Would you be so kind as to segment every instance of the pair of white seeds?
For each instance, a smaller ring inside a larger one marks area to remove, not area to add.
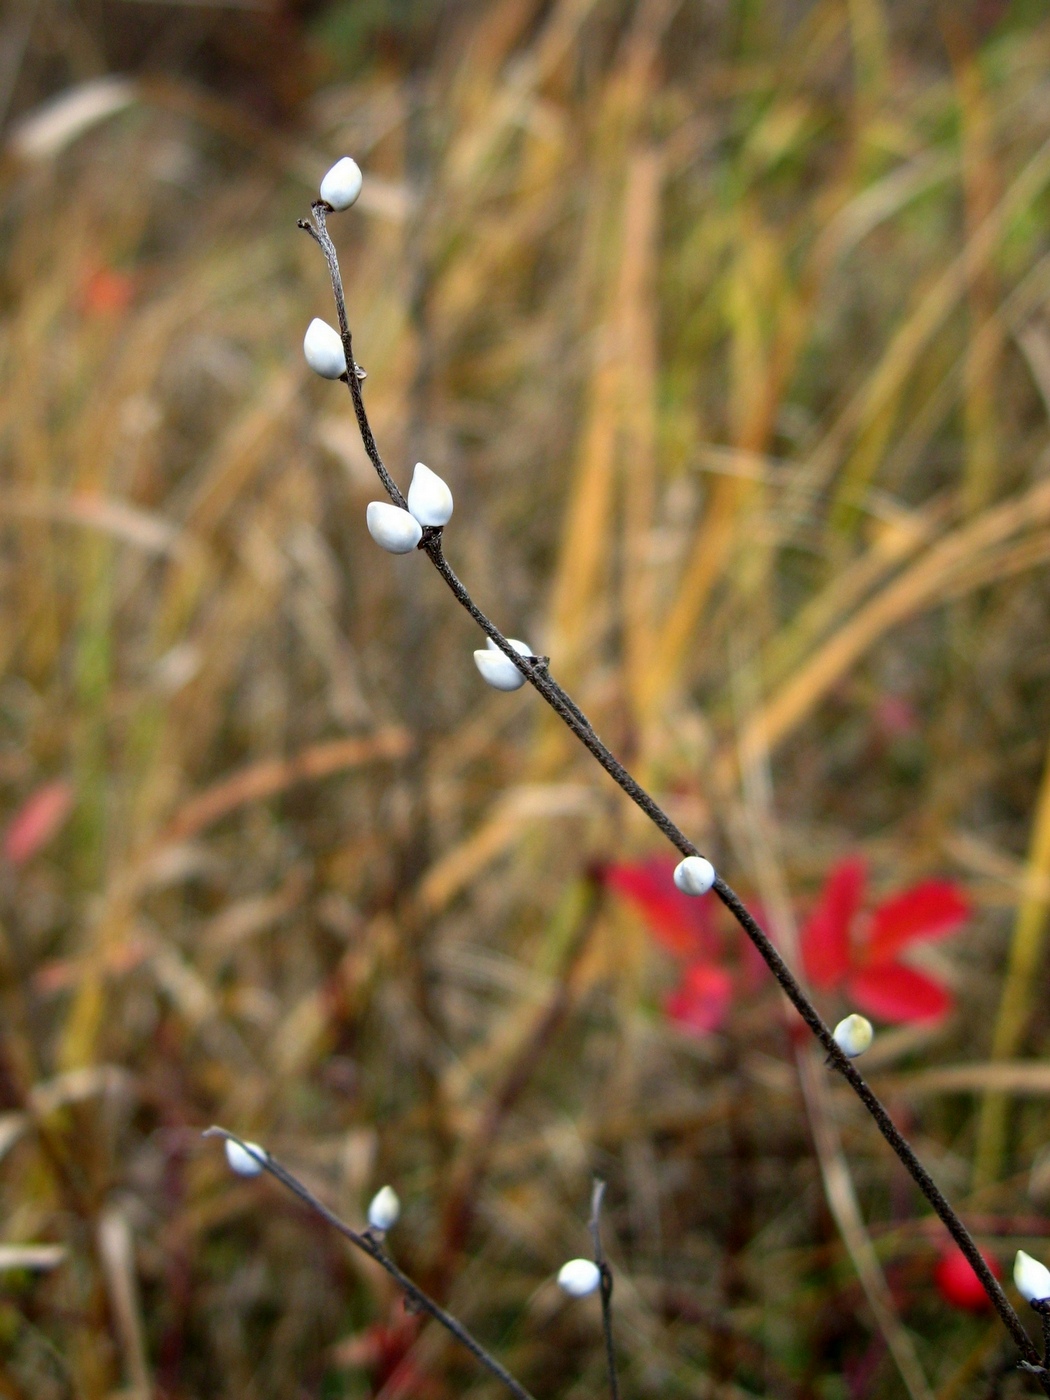
[[[225,1152],[229,1166],[238,1176],[253,1177],[261,1174],[269,1154],[258,1144],[247,1140],[242,1142],[227,1138],[225,1142]],[[381,1188],[371,1200],[367,1213],[368,1226],[374,1231],[385,1232],[393,1227],[400,1215],[401,1205],[396,1192],[388,1185]]]

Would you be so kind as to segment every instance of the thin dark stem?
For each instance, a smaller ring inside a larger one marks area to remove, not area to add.
[[[606,1185],[603,1179],[595,1178],[592,1191],[591,1214],[589,1225],[593,1242],[594,1260],[600,1274],[600,1295],[609,1387],[611,1400],[619,1400],[619,1386],[612,1329],[612,1308],[613,1276],[604,1256],[601,1237],[601,1212]]]
[[[1038,1367],[1040,1355],[964,1224],[890,1118],[884,1106],[834,1040],[832,1033],[780,954],[733,889],[719,875],[713,887],[716,894],[754,944],[784,992],[827,1053],[829,1065],[843,1075],[973,1268],[993,1305],[1027,1363]],[[604,744],[586,718],[549,673],[545,658],[520,655],[493,622],[482,612],[444,557],[441,530],[426,530],[420,545],[461,605],[538,692],[623,791],[630,797],[684,857],[701,853]],[[354,368],[344,294],[335,251],[325,225],[326,205],[313,205],[316,228],[301,220],[300,224],[320,245],[327,260],[348,366]],[[360,381],[353,371],[346,377],[366,452],[395,504],[405,506],[405,500],[383,464],[365,412]],[[1050,1397],[1050,1375],[1037,1376],[1045,1393]]]
[[[236,1143],[265,1170],[352,1244],[379,1264],[398,1285],[415,1310],[426,1312],[454,1337],[498,1380],[519,1400],[535,1400],[530,1392],[478,1342],[466,1328],[413,1282],[387,1254],[381,1238],[370,1230],[358,1232],[341,1220],[298,1179],[270,1154],[258,1151],[232,1133],[220,1127],[214,1126],[205,1131],[204,1137],[219,1138]]]
[[[1050,1300],[1035,1300],[1030,1305],[1039,1317],[1042,1329],[1043,1353],[1041,1368],[1044,1372],[1050,1367]]]

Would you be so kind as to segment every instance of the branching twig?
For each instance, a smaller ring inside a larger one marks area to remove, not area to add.
[[[261,1152],[232,1133],[220,1127],[212,1126],[202,1136],[218,1138],[237,1144],[242,1151],[323,1219],[352,1244],[379,1264],[396,1283],[414,1309],[429,1314],[467,1349],[486,1369],[510,1391],[516,1400],[535,1400],[529,1391],[479,1343],[465,1327],[412,1281],[387,1254],[381,1236],[369,1229],[359,1233],[339,1218],[285,1167],[267,1152]]]
[[[731,887],[719,875],[712,889],[753,943],[790,1001],[827,1054],[829,1065],[842,1074],[970,1263],[998,1314],[1046,1394],[1050,1397],[1050,1376],[1041,1368],[1039,1353],[964,1224],[890,1118],[886,1109],[835,1041],[831,1031],[772,942]],[[426,528],[418,548],[425,552],[456,598],[498,648],[512,662],[624,792],[630,797],[684,857],[700,854],[695,846],[603,743],[587,719],[549,673],[546,658],[520,655],[494,623],[482,612],[444,557],[441,529]],[[382,461],[364,406],[361,381],[357,372],[337,255],[326,225],[328,206],[321,200],[312,205],[314,221],[298,223],[319,245],[326,258],[349,372],[345,375],[365,450],[393,503],[405,508],[407,502]]]
[[[600,1275],[600,1296],[610,1396],[610,1400],[619,1400],[619,1387],[612,1328],[611,1304],[613,1288],[613,1275],[604,1257],[601,1236],[601,1212],[606,1186],[605,1180],[595,1178],[592,1191],[591,1214],[589,1225],[593,1242],[594,1260]]]

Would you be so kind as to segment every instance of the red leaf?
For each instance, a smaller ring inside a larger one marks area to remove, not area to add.
[[[882,903],[873,912],[870,937],[864,951],[864,962],[876,963],[890,960],[904,947],[917,940],[944,937],[959,927],[970,916],[970,905],[960,890],[948,881],[931,880],[921,883]]]
[[[803,929],[801,937],[802,960],[808,978],[817,988],[830,989],[842,981],[850,967],[850,927],[860,905],[864,890],[866,874],[865,863],[861,858],[851,858],[838,863],[829,874],[817,905]]]
[[[699,952],[708,953],[712,951],[712,941],[707,912],[708,903],[681,893],[673,883],[674,862],[659,857],[645,862],[618,864],[606,867],[603,877],[607,885],[636,906],[645,919],[653,936],[669,951],[680,957],[694,956]]]
[[[57,780],[35,790],[26,800],[11,820],[4,834],[2,848],[4,857],[15,866],[23,864],[39,851],[57,834],[72,809],[73,793],[71,784],[65,780]]]
[[[884,1021],[898,1023],[934,1020],[946,1014],[953,1006],[953,998],[947,990],[924,974],[900,963],[884,963],[865,968],[851,975],[847,984],[849,992],[860,1009]]]
[[[732,996],[732,979],[724,969],[705,963],[694,963],[686,968],[680,986],[665,1000],[665,1010],[669,1018],[685,1030],[698,1035],[704,1035],[718,1028],[725,1018]]]
[[[937,1288],[943,1298],[951,1305],[962,1310],[973,1312],[983,1312],[991,1309],[991,1302],[974,1269],[958,1247],[953,1245],[947,1247],[935,1268],[934,1279]],[[997,1260],[981,1252],[995,1278],[1001,1277],[1001,1270]]]
[[[134,280],[127,274],[104,266],[88,271],[84,277],[80,290],[80,309],[88,315],[118,317],[126,311],[132,299],[135,288]]]

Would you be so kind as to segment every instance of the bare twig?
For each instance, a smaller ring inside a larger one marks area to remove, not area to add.
[[[612,1319],[611,1304],[613,1288],[613,1275],[604,1257],[601,1236],[601,1212],[606,1186],[605,1180],[595,1178],[592,1191],[591,1214],[589,1225],[593,1241],[594,1261],[600,1274],[600,1295],[610,1396],[610,1400],[619,1400],[619,1387],[612,1330]]]
[[[214,1126],[203,1132],[205,1138],[218,1138],[235,1143],[260,1166],[356,1247],[380,1265],[399,1286],[409,1303],[415,1310],[427,1313],[454,1337],[498,1380],[509,1390],[516,1400],[535,1400],[529,1391],[487,1351],[465,1327],[412,1281],[387,1254],[381,1236],[369,1229],[359,1233],[339,1218],[296,1177],[269,1153],[260,1151],[222,1127]]]
[[[830,1030],[778,951],[734,890],[718,875],[712,889],[750,939],[790,1001],[827,1055],[827,1063],[843,1076],[872,1117],[877,1127],[929,1202],[973,1268],[999,1316],[1045,1393],[1050,1397],[1050,1376],[1041,1367],[1038,1351],[963,1222],[937,1186],[870,1087],[836,1043]],[[603,743],[587,719],[549,673],[547,658],[520,655],[494,623],[482,612],[444,557],[441,528],[425,528],[418,548],[425,552],[456,598],[493,643],[509,659],[614,780],[684,857],[701,854],[696,847]],[[330,207],[320,200],[312,205],[314,223],[300,219],[299,225],[317,242],[327,260],[348,370],[345,376],[365,450],[392,502],[404,508],[407,502],[384,464],[368,420],[355,361],[337,255],[325,222]]]

